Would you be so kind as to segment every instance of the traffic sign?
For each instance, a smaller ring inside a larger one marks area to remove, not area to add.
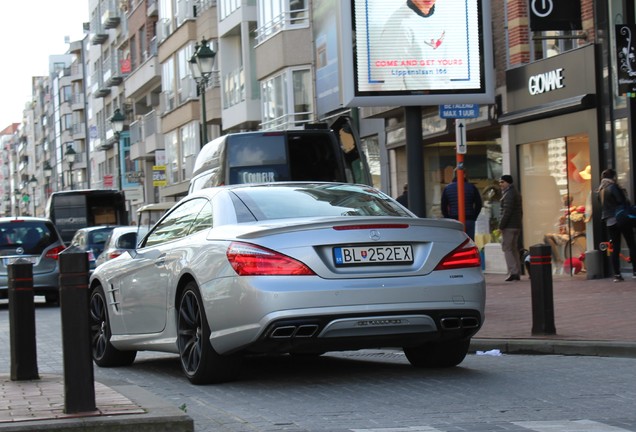
[[[450,104],[446,105],[439,105],[439,116],[445,119],[468,118],[475,118],[479,117],[479,108],[480,108],[478,104]]]
[[[455,121],[456,125],[456,154],[466,154],[467,152],[466,132],[466,128],[465,121],[459,119]]]

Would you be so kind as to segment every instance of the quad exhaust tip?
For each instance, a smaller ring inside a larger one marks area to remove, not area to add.
[[[270,335],[270,338],[275,339],[305,338],[309,338],[314,336],[318,330],[318,325],[314,324],[308,324],[306,325],[297,325],[299,326],[292,325],[282,326],[274,328]]]
[[[474,317],[448,317],[440,319],[440,324],[443,330],[471,329],[479,327],[479,320]]]

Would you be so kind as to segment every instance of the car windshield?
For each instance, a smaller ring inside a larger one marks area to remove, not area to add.
[[[28,221],[15,219],[8,222],[0,223],[0,255],[11,255],[15,254],[18,248],[22,248],[24,254],[39,255],[49,246],[59,240],[56,233],[45,221]]]
[[[330,216],[412,216],[389,197],[376,189],[350,185],[305,184],[292,187],[271,185],[234,190],[236,194],[257,220],[303,217]]]

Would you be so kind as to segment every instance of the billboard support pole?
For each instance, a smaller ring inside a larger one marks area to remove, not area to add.
[[[424,193],[425,187],[424,183],[423,160],[422,133],[422,115],[420,106],[406,106],[405,111],[406,145],[407,163],[408,197],[409,209],[419,217],[425,217],[425,206]]]

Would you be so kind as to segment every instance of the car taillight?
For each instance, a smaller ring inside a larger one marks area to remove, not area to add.
[[[48,251],[47,252],[45,256],[48,258],[56,260],[58,259],[59,252],[60,254],[66,248],[63,246],[58,246]]]
[[[109,252],[108,257],[109,259],[113,259],[121,255],[124,252],[121,250],[116,250]]]
[[[437,266],[434,270],[446,270],[460,268],[477,267],[481,267],[481,260],[478,249],[471,240],[467,240],[467,241],[447,255]]]
[[[247,243],[233,242],[228,248],[226,254],[229,261],[236,273],[241,276],[265,275],[314,275],[314,272],[301,262],[287,256],[271,250]]]

